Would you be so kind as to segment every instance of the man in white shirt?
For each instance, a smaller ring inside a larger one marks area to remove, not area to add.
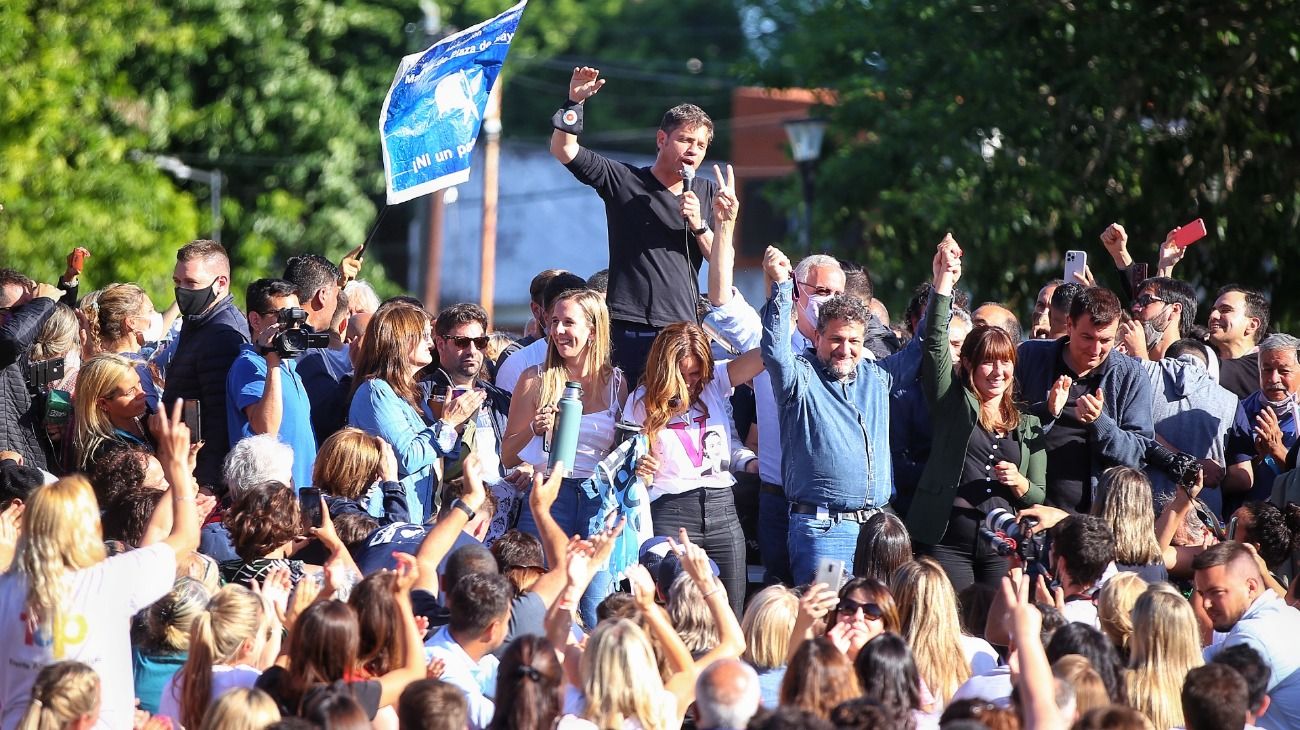
[[[1249,645],[1262,656],[1271,673],[1267,690],[1270,700],[1267,711],[1256,721],[1261,728],[1300,728],[1300,613],[1268,588],[1254,555],[1241,543],[1229,541],[1214,546],[1197,556],[1193,562],[1196,600],[1200,600],[1216,631],[1224,636],[1205,649],[1205,658],[1210,661],[1220,650],[1241,644]]]
[[[440,658],[446,663],[441,680],[461,689],[465,693],[469,712],[469,729],[482,730],[490,724],[494,713],[493,694],[495,690],[498,660],[492,653],[505,639],[509,627],[513,589],[508,579],[499,575],[475,573],[461,578],[451,590],[449,604],[450,622],[425,643],[432,657]]]

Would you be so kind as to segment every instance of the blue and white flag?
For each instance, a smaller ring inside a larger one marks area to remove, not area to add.
[[[470,157],[480,130],[487,100],[500,73],[527,1],[523,1],[496,17],[444,39],[426,50],[403,58],[381,110],[380,129],[389,204],[399,203],[467,181],[470,176]]]
[[[649,506],[650,500],[644,480],[635,474],[637,462],[650,451],[646,435],[638,434],[615,447],[607,457],[598,464],[591,477],[583,481],[579,487],[588,499],[600,498],[601,506],[585,528],[584,537],[612,528],[621,517],[625,520],[623,531],[616,540],[606,568],[617,579],[621,579],[626,568],[637,563],[641,544],[654,535]]]

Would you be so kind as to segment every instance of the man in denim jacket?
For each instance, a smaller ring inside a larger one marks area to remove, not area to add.
[[[872,515],[886,507],[891,493],[892,473],[888,436],[889,391],[892,379],[888,372],[864,357],[865,327],[870,315],[865,305],[852,297],[837,296],[820,306],[814,347],[797,354],[790,346],[792,296],[791,261],[776,248],[768,247],[763,266],[773,283],[771,297],[763,314],[762,354],[780,413],[785,494],[790,503],[789,551],[795,585],[811,581],[821,558],[839,559],[850,572],[861,526]]]

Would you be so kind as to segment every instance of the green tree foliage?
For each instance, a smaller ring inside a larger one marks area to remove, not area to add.
[[[998,298],[1022,305],[1059,267],[1066,249],[1087,249],[1096,274],[1106,284],[1111,267],[1097,236],[1111,220],[1127,225],[1135,258],[1154,262],[1155,246],[1173,226],[1204,216],[1212,235],[1191,248],[1177,272],[1208,292],[1229,281],[1255,283],[1271,291],[1283,323],[1294,325],[1300,291],[1283,285],[1300,264],[1296,235],[1300,212],[1300,160],[1295,145],[1300,14],[1290,2],[1138,3],[1124,0],[1049,2],[865,0],[769,0],[755,4],[764,19],[753,56],[751,73],[772,86],[822,86],[838,92],[839,104],[828,111],[833,142],[819,171],[818,233],[849,241],[842,252],[867,260],[885,290],[900,293],[924,277],[934,244],[951,229],[969,252],[964,284],[981,300]]]

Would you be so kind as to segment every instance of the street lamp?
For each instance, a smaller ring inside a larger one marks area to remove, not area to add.
[[[221,217],[220,208],[223,176],[220,170],[204,170],[190,167],[179,159],[172,156],[151,155],[143,153],[133,153],[132,158],[140,160],[147,160],[157,168],[172,175],[178,179],[195,181],[209,186],[212,221],[212,240],[221,243]]]
[[[802,183],[804,203],[804,223],[800,235],[804,250],[810,252],[811,246],[813,222],[814,174],[817,163],[820,157],[827,121],[821,118],[809,117],[784,122],[784,127],[790,143],[792,159],[797,163]]]

